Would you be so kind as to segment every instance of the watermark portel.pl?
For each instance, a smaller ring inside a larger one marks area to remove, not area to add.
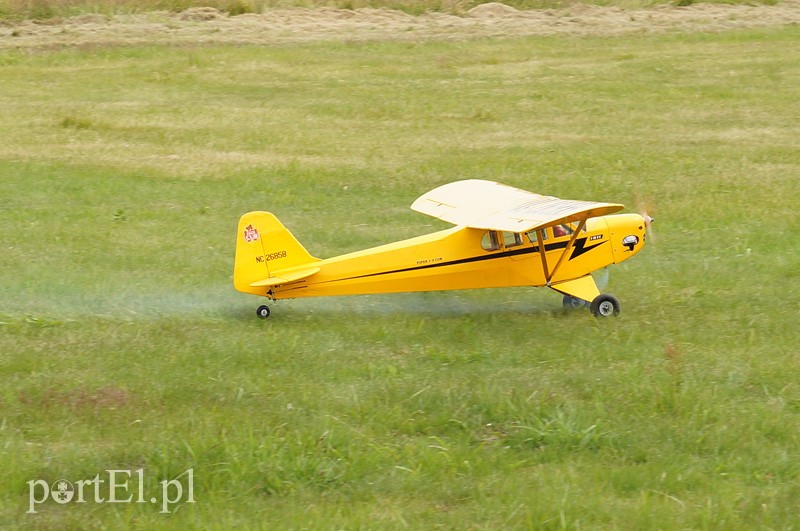
[[[171,480],[166,479],[159,482],[160,488],[159,496],[145,496],[144,468],[133,470],[105,470],[107,478],[101,478],[101,473],[90,479],[84,479],[71,482],[63,478],[50,484],[44,480],[38,479],[28,481],[29,493],[29,507],[25,514],[36,514],[36,506],[51,500],[58,504],[77,503],[145,503],[160,504],[161,508],[160,513],[170,513],[171,506],[180,503],[195,503],[192,467]],[[133,486],[128,487],[134,481],[129,481],[133,477],[138,479],[134,493]]]

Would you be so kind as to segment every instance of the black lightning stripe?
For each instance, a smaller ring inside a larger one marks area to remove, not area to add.
[[[585,246],[587,239],[586,237],[577,239],[573,247],[573,251],[569,259],[571,260],[580,256],[590,251],[596,247],[606,242],[608,240],[601,241],[597,243],[587,246]]]
[[[539,248],[537,244],[536,246],[504,251],[500,253],[470,257],[446,262],[416,266],[349,277],[331,280],[322,283],[336,282],[385,275],[443,267],[496,259],[529,254],[539,253]],[[587,239],[586,237],[576,239],[569,261],[576,258],[607,242],[607,239],[591,245],[585,246]],[[567,240],[544,245],[546,252],[559,249],[565,249],[568,244]]]

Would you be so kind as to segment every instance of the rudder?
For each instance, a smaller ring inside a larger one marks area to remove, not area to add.
[[[244,214],[239,220],[234,269],[234,286],[238,291],[263,295],[265,289],[251,286],[252,283],[263,281],[288,268],[314,263],[320,261],[309,253],[272,213],[260,211]]]

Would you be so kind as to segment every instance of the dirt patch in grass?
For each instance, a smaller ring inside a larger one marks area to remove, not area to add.
[[[34,394],[19,393],[19,399],[21,403],[31,406],[48,408],[63,407],[79,410],[92,409],[117,409],[125,406],[130,402],[131,396],[125,391],[115,387],[108,386],[92,391],[82,388],[67,390],[46,389]]]
[[[495,2],[479,5],[462,16],[440,13],[428,13],[416,16],[394,10],[365,8],[352,10],[329,8],[303,9],[273,9],[261,14],[230,15],[212,8],[193,8],[179,13],[159,12],[117,16],[84,15],[72,18],[37,21],[6,22],[0,25],[0,49],[19,48],[44,48],[152,44],[275,44],[293,42],[330,41],[459,39],[511,36],[571,34],[584,35],[608,35],[694,31],[722,31],[732,29],[800,25],[800,0],[790,0],[773,6],[752,5],[696,4],[683,7],[664,5],[641,9],[591,6],[581,4],[562,9],[520,10]]]

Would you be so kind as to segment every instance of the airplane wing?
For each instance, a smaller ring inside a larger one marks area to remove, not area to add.
[[[522,232],[613,213],[622,209],[624,205],[618,204],[558,199],[554,197],[541,195],[491,181],[481,180],[463,180],[444,185],[434,189],[418,198],[410,207],[414,210],[457,225],[481,229]]]

